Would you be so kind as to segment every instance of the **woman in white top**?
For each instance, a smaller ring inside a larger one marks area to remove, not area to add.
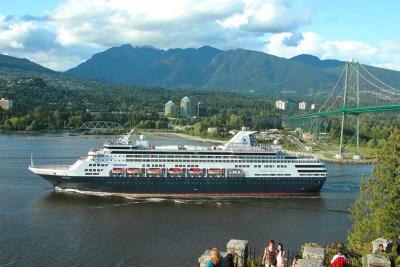
[[[285,267],[286,265],[287,258],[286,257],[286,253],[283,249],[283,245],[280,243],[278,243],[276,258],[277,260],[277,267]]]

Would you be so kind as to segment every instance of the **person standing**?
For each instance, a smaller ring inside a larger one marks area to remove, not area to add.
[[[286,257],[286,253],[283,248],[283,245],[280,243],[278,243],[277,250],[276,261],[277,259],[277,267],[285,267],[286,265],[287,258]]]
[[[342,248],[339,248],[336,255],[332,258],[331,263],[331,267],[345,267],[347,263],[347,259],[346,258],[343,254],[343,252]]]
[[[275,241],[273,240],[269,240],[267,249],[265,247],[263,258],[263,262],[265,265],[265,267],[276,267],[277,263],[276,256],[277,255],[275,247]]]

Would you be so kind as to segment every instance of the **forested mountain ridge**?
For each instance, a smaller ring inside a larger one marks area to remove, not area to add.
[[[52,74],[56,73],[56,72],[48,68],[46,68],[25,58],[18,58],[6,55],[4,55],[0,54],[0,69],[8,69],[14,71],[21,71],[34,72],[44,74]]]
[[[129,44],[111,48],[96,54],[76,67],[65,72],[69,75],[114,83],[121,83],[139,85],[154,85],[172,88],[180,87],[245,92],[251,91],[264,95],[279,95],[290,90],[295,96],[303,95],[311,90],[325,92],[329,91],[336,81],[345,62],[333,59],[323,60],[311,55],[300,55],[290,59],[279,57],[262,52],[242,49],[236,49],[224,51],[208,46],[204,46],[197,49],[192,48],[163,50],[148,46],[140,47],[134,47]],[[373,67],[368,68],[394,86],[400,86],[400,72],[396,71]]]
[[[75,84],[76,79],[89,82],[93,81],[120,84],[143,86],[157,86],[174,89],[178,88],[237,92],[246,94],[250,92],[259,95],[308,99],[328,93],[337,80],[345,62],[331,59],[323,60],[311,55],[299,55],[290,59],[279,57],[261,52],[242,49],[236,49],[224,51],[208,46],[204,46],[197,49],[191,48],[183,49],[179,48],[166,50],[158,49],[150,46],[136,47],[129,45],[123,45],[119,47],[114,47],[93,55],[90,59],[65,72],[56,72],[25,59],[21,59],[9,56],[0,55],[0,73],[24,75],[48,76],[50,80],[56,80],[58,84],[68,84],[80,86],[81,82]],[[377,77],[392,86],[400,88],[400,72],[371,66],[365,67]]]

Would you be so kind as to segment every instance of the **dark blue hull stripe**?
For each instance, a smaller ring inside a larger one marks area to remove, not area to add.
[[[70,177],[50,175],[40,175],[45,179],[55,186],[64,189],[72,189],[86,191],[137,194],[249,194],[302,193],[315,193],[319,192],[327,177],[240,177],[224,178],[218,177],[214,178],[194,177],[74,177]]]

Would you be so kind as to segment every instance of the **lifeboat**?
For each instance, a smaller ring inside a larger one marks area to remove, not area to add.
[[[209,169],[208,170],[208,174],[221,174],[222,173],[222,169],[216,168],[211,168]]]
[[[202,173],[202,169],[200,168],[190,168],[189,171],[190,174],[194,174],[197,175]]]
[[[147,171],[148,174],[160,174],[162,172],[161,168],[149,168]]]
[[[121,174],[125,172],[125,169],[123,168],[113,168],[112,171],[112,173],[117,174]]]
[[[137,174],[141,173],[141,169],[139,168],[128,168],[127,171],[127,173],[132,174]]]
[[[182,169],[180,168],[169,168],[168,172],[171,174],[181,174],[182,173]]]

